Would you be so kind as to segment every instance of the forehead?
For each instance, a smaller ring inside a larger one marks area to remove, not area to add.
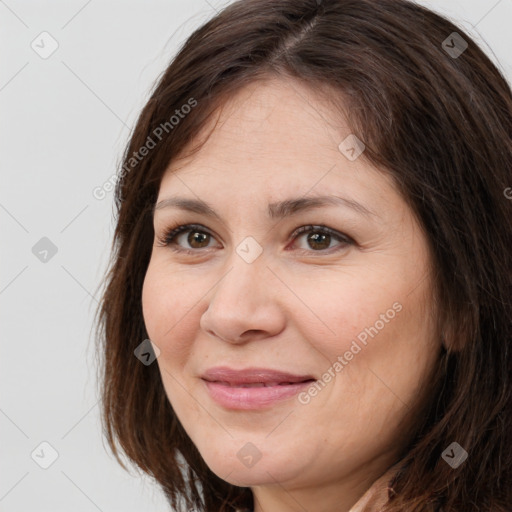
[[[209,137],[197,153],[172,161],[162,180],[159,199],[171,192],[179,191],[202,197],[211,196],[228,197],[235,193],[253,202],[258,198],[268,203],[292,195],[297,196],[346,192],[357,200],[357,196],[375,200],[385,192],[393,193],[393,187],[389,177],[371,165],[362,156],[351,162],[339,149],[340,143],[350,134],[350,130],[342,116],[334,112],[331,104],[304,84],[289,80],[269,80],[256,82],[242,89],[222,106],[214,129],[210,132],[211,125],[204,127],[204,133],[209,133]]]

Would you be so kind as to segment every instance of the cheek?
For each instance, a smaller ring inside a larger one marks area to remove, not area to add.
[[[387,384],[393,387],[398,394],[410,397],[433,360],[436,350],[432,343],[433,326],[428,323],[425,313],[426,301],[421,294],[424,290],[420,287],[411,293],[410,280],[391,282],[387,276],[380,279],[369,279],[367,274],[367,280],[351,278],[323,288],[321,294],[312,294],[304,289],[302,295],[318,318],[316,322],[304,322],[300,328],[313,346],[330,360],[331,366],[324,362],[320,371],[347,375],[346,379],[330,379],[335,385],[330,389],[357,390],[370,389],[380,384],[377,375]],[[333,368],[334,361],[340,363]]]
[[[175,371],[177,367],[183,366],[187,359],[199,322],[194,306],[197,301],[197,297],[186,293],[186,288],[184,284],[179,282],[172,274],[168,275],[164,272],[159,271],[158,266],[150,264],[144,280],[142,291],[142,307],[144,320],[148,336],[160,349],[162,355],[158,359],[159,364]]]
[[[161,293],[162,291],[158,285],[158,281],[150,265],[147,272],[143,283],[142,292],[142,307],[144,322],[149,338],[154,341],[158,338],[159,326],[162,316],[160,311],[162,306],[162,297]]]
[[[296,315],[294,320],[303,322],[299,328],[306,334],[308,332],[307,338],[333,359],[350,349],[353,340],[359,339],[361,347],[369,337],[367,329],[381,319],[379,315],[388,313],[388,317],[397,316],[393,306],[393,296],[389,294],[379,295],[376,290],[383,289],[382,285],[367,289],[359,279],[347,279],[333,280],[333,284],[322,287],[321,293],[311,293],[311,289],[304,289],[300,295],[314,314]]]
[[[162,352],[167,351],[167,344],[161,343],[166,339],[174,335],[179,326],[178,320],[179,310],[179,305],[176,297],[175,288],[163,274],[159,272],[156,266],[150,264],[144,280],[142,291],[142,306],[144,321],[149,338],[156,343]]]
[[[187,335],[187,324],[190,320],[184,309],[183,294],[176,294],[176,283],[150,264],[144,280],[142,291],[142,307],[144,320],[148,337],[160,348],[160,355],[156,361],[158,366],[166,394],[178,417],[192,413],[194,407],[190,405],[186,406],[187,401],[179,384],[182,380],[180,375],[184,368],[189,357],[189,344],[190,330]]]

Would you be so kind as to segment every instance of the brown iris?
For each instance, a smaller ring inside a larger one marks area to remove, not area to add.
[[[321,249],[325,249],[329,247],[330,243],[331,235],[322,233],[310,233],[308,236],[308,242],[312,248]],[[321,246],[315,245],[315,244],[319,244]],[[312,242],[314,245],[311,245]]]
[[[191,247],[196,248],[200,248],[204,247],[208,245],[210,235],[209,234],[197,231],[191,231],[188,236],[187,238],[187,242],[189,243]],[[199,244],[205,243],[203,242],[207,241],[205,245],[195,246],[194,243],[196,242]]]

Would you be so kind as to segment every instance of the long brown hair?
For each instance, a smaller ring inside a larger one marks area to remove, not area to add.
[[[154,238],[151,210],[157,198],[160,181],[169,163],[185,152],[198,150],[198,135],[231,94],[254,81],[271,76],[293,78],[331,99],[348,121],[352,132],[367,145],[362,157],[391,175],[423,228],[431,249],[438,324],[445,346],[432,382],[433,393],[420,418],[408,449],[402,454],[385,512],[507,512],[512,502],[512,201],[506,191],[512,187],[512,92],[503,75],[465,31],[430,10],[405,0],[240,0],[226,7],[190,36],[159,80],[139,118],[125,152],[115,193],[116,223],[111,260],[98,313],[97,332],[101,356],[102,419],[108,444],[121,464],[122,451],[139,468],[155,478],[176,510],[183,511],[195,506],[200,512],[217,512],[254,507],[251,489],[230,485],[211,472],[179,422],[165,394],[157,364],[145,366],[134,356],[134,350],[147,336],[142,313],[141,292]],[[455,441],[469,453],[468,460],[454,470],[441,455]]]

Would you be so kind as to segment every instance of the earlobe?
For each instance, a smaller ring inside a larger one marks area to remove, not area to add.
[[[464,338],[463,330],[458,321],[455,320],[456,316],[450,306],[441,310],[445,312],[438,319],[439,321],[438,326],[440,334],[440,339],[443,350],[449,353],[459,352],[462,349],[461,342]]]
[[[441,335],[441,342],[443,350],[449,353],[459,352],[462,348],[460,343],[461,337],[461,332],[457,336],[455,329],[451,325],[444,328]]]

